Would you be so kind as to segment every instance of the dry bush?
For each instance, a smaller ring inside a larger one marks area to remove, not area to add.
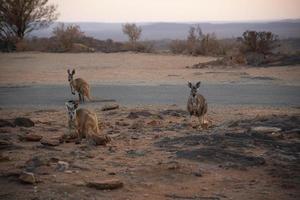
[[[57,43],[59,51],[72,51],[73,45],[78,42],[78,40],[84,36],[84,33],[81,31],[79,26],[75,25],[70,25],[66,26],[64,23],[61,24],[54,28],[53,32],[53,36]]]
[[[171,42],[169,46],[170,51],[175,54],[185,54],[187,49],[187,42],[183,40],[175,40],[171,41]]]
[[[202,55],[222,55],[226,54],[226,50],[225,46],[221,45],[219,41],[216,37],[214,33],[210,34],[203,34],[201,29],[200,26],[192,27],[190,27],[189,32],[187,39],[188,40],[173,40],[170,45],[169,48],[172,53],[179,54],[186,54],[195,56]]]
[[[272,52],[277,46],[278,48],[278,36],[272,33],[273,32],[269,32],[261,31],[263,32],[251,31],[247,31],[243,33],[243,37],[238,39],[242,42],[243,45],[241,49],[241,52],[246,53],[250,52],[255,53],[264,54],[268,54]]]

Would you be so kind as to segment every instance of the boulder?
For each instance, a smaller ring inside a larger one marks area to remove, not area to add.
[[[122,188],[124,184],[120,180],[114,179],[110,179],[112,180],[96,180],[87,182],[87,186],[93,188],[100,190],[111,190],[115,189]]]
[[[31,119],[23,117],[17,117],[19,118],[15,118],[14,123],[16,126],[27,127],[33,127],[35,125],[33,121]]]

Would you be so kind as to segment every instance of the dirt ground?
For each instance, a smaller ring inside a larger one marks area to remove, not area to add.
[[[160,106],[126,107],[121,105],[118,109],[103,112],[100,106],[91,106],[88,102],[85,106],[97,112],[102,133],[107,135],[113,140],[105,146],[91,146],[84,139],[80,145],[71,140],[66,140],[63,136],[68,133],[66,108],[60,106],[20,108],[0,106],[0,199],[8,200],[13,199],[120,199],[124,200],[155,199],[236,200],[244,199],[263,200],[300,199],[300,178],[299,174],[300,164],[300,107],[242,106],[234,105],[230,106],[210,105],[207,118],[213,123],[207,130],[197,126],[197,119],[190,119],[185,109],[176,105]],[[185,68],[196,63],[213,60],[217,58],[125,53],[57,54],[55,53],[23,53],[0,54],[0,86],[14,86],[48,84],[67,84],[67,68],[75,68],[77,72],[76,76],[84,78],[91,84],[149,85],[158,84],[184,84],[188,81],[201,81],[205,83],[241,83],[250,84],[260,82],[273,84],[300,85],[300,66],[258,68],[240,67],[193,69]],[[115,189],[98,189],[91,187],[92,183],[105,181],[115,180],[119,188]]]
[[[32,127],[12,127],[8,124],[1,124],[0,135],[1,162],[0,167],[0,199],[137,199],[198,199],[202,200],[237,199],[273,200],[278,199],[299,199],[300,184],[299,169],[299,149],[300,145],[299,136],[300,112],[299,108],[287,108],[236,106],[217,106],[211,107],[208,117],[214,125],[206,130],[197,128],[197,119],[190,120],[186,112],[176,106],[167,107],[150,107],[130,108],[122,107],[118,109],[109,111],[103,111],[99,108],[95,110],[99,118],[103,133],[111,137],[112,141],[105,146],[92,147],[84,141],[80,144],[76,144],[72,141],[62,141],[54,146],[23,140],[27,134],[35,134],[43,137],[43,139],[59,140],[63,134],[68,133],[66,124],[67,120],[65,108],[49,109],[20,109],[4,108],[0,110],[1,118],[12,122],[16,117],[27,117],[36,124]],[[124,184],[122,188],[111,190],[99,190],[89,187],[85,184],[95,180],[100,181],[112,179],[120,181]],[[34,184],[23,184],[19,179],[20,173],[25,170],[33,172],[38,182]],[[254,127],[272,127],[279,130],[261,132]],[[67,168],[60,169],[59,161],[63,161],[69,164]]]
[[[300,66],[292,66],[260,68],[238,67],[232,68],[228,67],[224,68],[219,67],[211,69],[188,69],[185,67],[201,62],[205,62],[217,59],[212,57],[197,57],[174,55],[143,54],[127,53],[112,53],[108,54],[102,53],[80,53],[76,54],[64,53],[44,53],[31,52],[27,53],[0,53],[0,85],[15,85],[48,84],[67,84],[67,75],[66,70],[69,68],[74,68],[78,71],[75,76],[85,78],[90,84],[143,84],[147,85],[160,84],[184,84],[188,81],[196,81],[200,80],[207,83],[223,83],[246,82],[255,83],[262,80],[277,84],[296,85],[300,85]]]

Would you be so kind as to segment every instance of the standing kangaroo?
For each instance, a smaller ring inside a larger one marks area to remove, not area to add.
[[[87,109],[82,108],[78,108],[78,103],[73,101],[68,101],[70,102],[65,103],[68,113],[68,122],[69,128],[74,127],[75,127],[77,135],[78,140],[79,144],[83,137],[84,138],[85,138],[91,142],[96,145],[101,145],[105,144],[110,141],[109,137],[100,133],[100,130],[98,124],[97,114]]]
[[[189,86],[191,90],[190,95],[188,99],[187,105],[187,109],[191,117],[193,115],[197,117],[198,117],[201,127],[204,123],[204,116],[207,112],[207,104],[206,100],[202,95],[197,93],[197,90],[200,86],[201,82],[197,82],[196,85],[191,84],[193,83],[188,82],[188,86]]]
[[[79,96],[79,100],[80,102],[84,102],[84,98],[85,96],[90,100],[91,100],[90,93],[90,87],[88,83],[84,80],[82,78],[78,78],[74,79],[73,77],[75,73],[75,69],[73,69],[71,73],[69,69],[67,70],[68,76],[68,81],[69,81],[72,94],[75,95],[75,91],[77,91]]]

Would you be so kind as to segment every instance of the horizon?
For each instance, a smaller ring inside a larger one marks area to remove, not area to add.
[[[295,21],[300,22],[300,18],[287,18],[285,19],[275,19],[255,20],[251,20],[231,21],[214,20],[208,21],[137,21],[139,22],[131,21],[118,21],[114,22],[98,21],[64,21],[58,20],[54,22],[57,23],[94,23],[113,24],[120,24],[131,23],[142,24],[161,23],[167,23],[190,24],[203,23],[220,24],[225,23],[223,24],[230,23],[263,23],[282,22],[289,22],[294,23]]]

